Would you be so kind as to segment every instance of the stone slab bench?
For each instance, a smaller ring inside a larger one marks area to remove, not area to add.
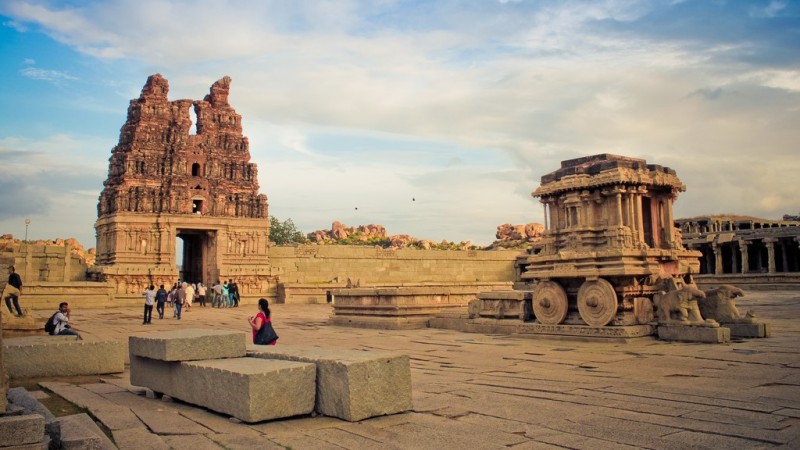
[[[248,358],[233,358],[191,361],[163,361],[130,354],[130,381],[132,385],[147,387],[158,393],[166,394],[174,398],[232,416],[245,422],[254,422],[309,414],[314,410],[316,370],[315,364],[289,361]]]
[[[358,421],[372,417],[402,412],[412,409],[411,382],[409,356],[388,353],[344,350],[281,344],[276,346],[267,346],[247,345],[247,355],[252,358],[266,358],[270,360],[285,360],[312,363],[316,365],[316,411],[321,414],[351,421]]]
[[[8,376],[13,379],[34,377],[89,375],[124,372],[125,355],[124,344],[115,340],[100,340],[96,341],[80,340],[73,336],[30,336],[3,339],[3,357]]]
[[[129,336],[129,352],[131,356],[136,356],[163,361],[186,361],[244,357],[246,353],[246,344],[247,334],[240,331],[226,330],[183,329],[169,331],[150,333],[146,335]]]

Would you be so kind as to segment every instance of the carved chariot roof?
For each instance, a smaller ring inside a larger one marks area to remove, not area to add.
[[[663,166],[652,164],[647,164],[646,160],[610,154],[599,154],[568,160],[562,161],[561,168],[542,177],[540,186],[531,194],[535,197],[544,197],[572,191],[610,187],[618,185],[633,186],[645,186],[649,188],[659,188],[685,192],[685,187],[678,178],[674,170]]]

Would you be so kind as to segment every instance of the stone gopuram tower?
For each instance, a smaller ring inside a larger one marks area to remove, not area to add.
[[[148,284],[169,286],[178,279],[210,285],[217,280],[235,279],[243,297],[256,297],[274,289],[274,280],[269,275],[268,251],[269,229],[267,197],[259,193],[256,164],[250,162],[249,143],[242,133],[241,117],[228,103],[230,77],[224,77],[213,84],[209,94],[202,101],[184,100],[168,101],[168,81],[158,73],[149,77],[138,99],[131,100],[126,121],[121,130],[119,142],[111,151],[108,176],[98,202],[96,277],[115,286],[117,295],[139,295]],[[192,128],[191,107],[196,115],[196,134]],[[182,255],[175,254],[179,238],[182,242]]]

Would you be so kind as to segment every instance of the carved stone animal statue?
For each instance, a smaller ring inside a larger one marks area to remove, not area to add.
[[[478,318],[480,317],[481,303],[481,299],[475,298],[468,302],[468,317],[471,319]]]
[[[705,292],[705,298],[698,301],[698,306],[703,317],[713,319],[720,323],[756,323],[755,315],[752,311],[748,311],[745,315],[741,314],[736,307],[734,299],[743,296],[744,292],[740,289],[731,285],[723,285],[718,288],[711,290]]]
[[[705,298],[705,293],[693,286],[687,285],[680,289],[658,294],[654,298],[655,305],[657,309],[657,315],[659,323],[678,323],[688,325],[701,325],[715,327],[720,325],[713,320],[704,320],[700,312],[697,301],[698,298]]]

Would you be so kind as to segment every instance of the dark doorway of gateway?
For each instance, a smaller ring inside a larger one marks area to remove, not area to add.
[[[179,230],[177,235],[176,244],[176,258],[181,281],[196,283],[204,280],[204,276],[206,272],[205,261],[205,251],[207,248],[209,240],[207,232],[200,230]]]

